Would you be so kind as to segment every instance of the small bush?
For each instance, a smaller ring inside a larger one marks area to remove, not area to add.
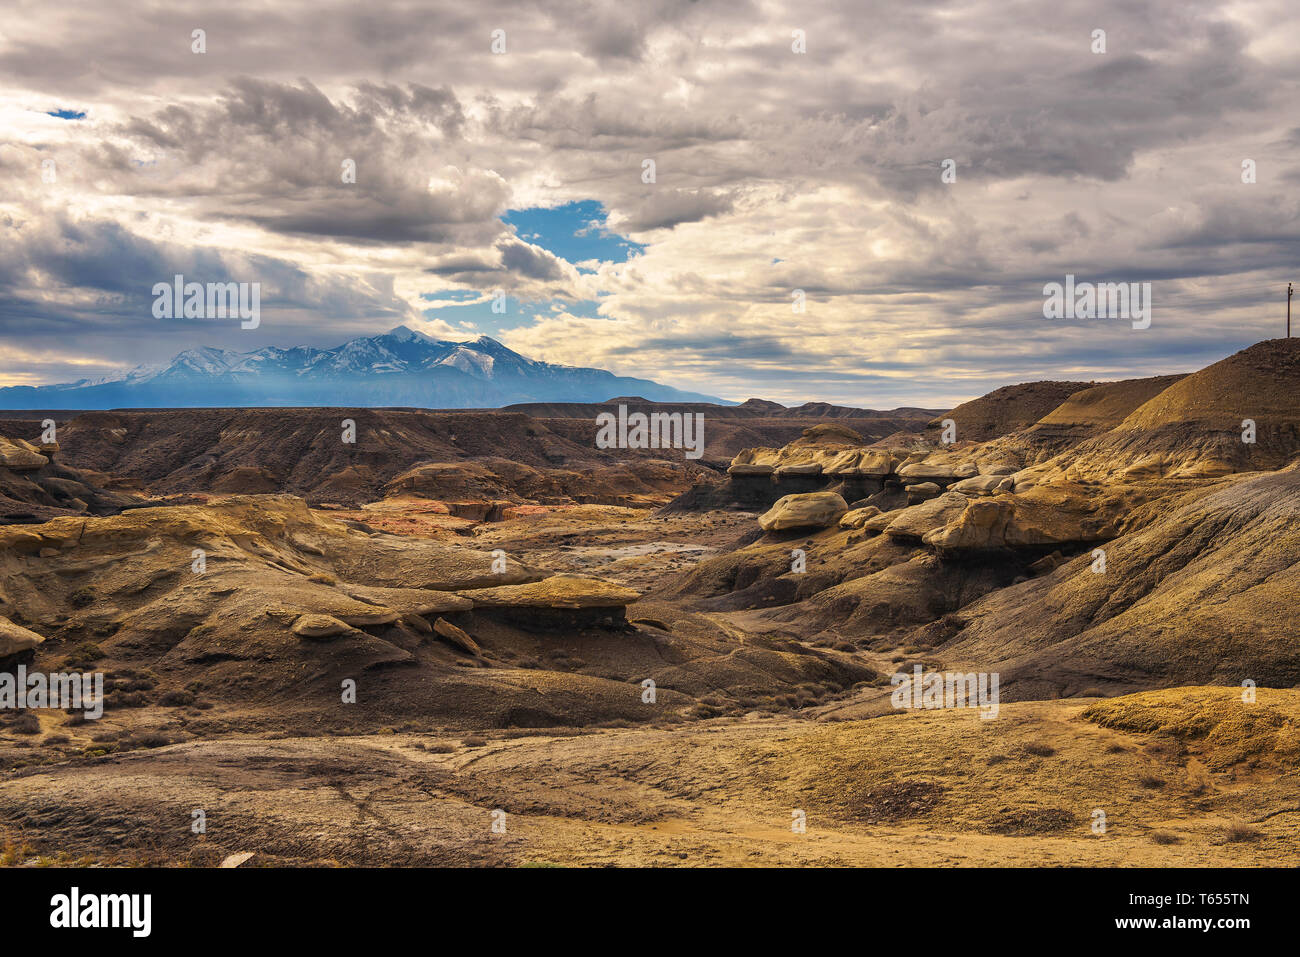
[[[1239,822],[1234,822],[1227,827],[1225,835],[1227,841],[1236,843],[1254,841],[1262,837],[1262,831],[1253,825]]]
[[[92,642],[83,642],[73,648],[69,654],[62,660],[61,667],[68,670],[83,670],[91,668],[94,662],[105,658],[106,654],[98,645]]]
[[[1139,785],[1145,788],[1152,789],[1158,789],[1164,787],[1166,783],[1165,780],[1155,775],[1145,774],[1138,778]]]
[[[1181,842],[1181,838],[1177,835],[1168,831],[1153,831],[1150,836],[1151,840],[1158,845],[1173,845]]]
[[[8,728],[12,733],[28,735],[40,733],[40,724],[37,716],[29,712],[21,712],[9,723]]]
[[[480,736],[470,736],[462,739],[462,745],[467,748],[475,748],[485,746],[487,743],[486,739]]]
[[[1038,742],[1033,742],[1023,746],[1023,750],[1028,754],[1041,757],[1047,757],[1057,754],[1056,749],[1049,745]]]

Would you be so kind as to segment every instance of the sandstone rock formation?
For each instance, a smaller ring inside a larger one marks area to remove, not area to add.
[[[642,597],[638,592],[597,579],[571,575],[555,575],[532,583],[475,589],[471,594],[475,608],[513,607],[520,608],[602,609],[623,608]]]
[[[848,509],[847,504],[840,495],[830,492],[785,495],[766,513],[758,519],[759,525],[766,531],[777,532],[805,528],[824,528],[835,524]]]
[[[0,664],[7,666],[12,662],[23,661],[30,661],[35,651],[44,640],[40,634],[15,624],[7,618],[0,616]]]

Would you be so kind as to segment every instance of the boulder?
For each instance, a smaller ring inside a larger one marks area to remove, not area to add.
[[[344,622],[332,616],[319,614],[304,614],[297,619],[292,627],[293,633],[299,637],[308,638],[325,638],[334,637],[351,632],[353,628]]]
[[[900,510],[895,509],[886,512],[882,512],[866,518],[861,525],[862,530],[869,536],[881,534],[891,522],[900,515]]]
[[[910,506],[892,514],[896,516],[884,528],[884,533],[893,538],[907,540],[921,540],[929,532],[942,528],[959,515],[973,502],[965,496],[954,492],[948,492],[917,505]]]
[[[862,528],[868,519],[881,514],[881,510],[875,506],[866,506],[859,508],[853,509],[841,516],[838,527],[855,529]]]
[[[6,617],[0,617],[0,661],[16,656],[33,654],[35,650],[45,639],[37,633],[15,624]]]
[[[924,542],[939,552],[947,554],[1010,547],[1077,546],[1113,538],[1119,533],[1114,522],[1128,512],[1121,497],[1101,504],[1082,486],[1041,485],[1023,495],[1018,489],[1014,496],[966,499],[969,505],[943,528],[936,529],[925,536]]]
[[[972,496],[984,496],[1012,490],[1014,482],[1008,474],[988,474],[964,479],[952,485],[949,490]]]
[[[727,471],[729,475],[745,477],[756,476],[771,476],[775,470],[775,467],[769,464],[755,464],[741,463],[739,464],[732,464]]]
[[[914,505],[933,498],[939,495],[941,491],[939,484],[931,482],[925,482],[906,486],[905,491],[908,497],[908,505]]]
[[[986,549],[1001,546],[1005,541],[1005,528],[1014,513],[1014,506],[1008,502],[976,499],[970,501],[966,508],[945,527],[933,530],[923,539],[927,544],[942,550]]]
[[[839,494],[831,492],[813,492],[787,495],[778,500],[771,509],[758,519],[760,526],[766,531],[780,531],[803,528],[825,528],[834,525],[848,510],[847,504]]]

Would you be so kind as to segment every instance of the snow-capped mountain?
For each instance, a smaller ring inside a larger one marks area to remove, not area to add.
[[[334,349],[268,347],[249,353],[206,347],[185,350],[164,365],[140,366],[122,374],[50,386],[0,388],[0,409],[76,409],[255,406],[404,406],[434,408],[493,408],[516,403],[546,401],[597,402],[621,395],[637,395],[656,401],[722,402],[714,397],[682,391],[647,380],[623,377],[598,369],[563,366],[526,358],[486,335],[467,342],[441,341],[401,325],[385,334],[353,339]]]

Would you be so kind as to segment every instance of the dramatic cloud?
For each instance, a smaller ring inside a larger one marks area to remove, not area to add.
[[[822,399],[881,407],[955,402],[1010,382],[1039,378],[1108,378],[1187,370],[1282,330],[1286,287],[1300,251],[1300,132],[1293,109],[1300,77],[1293,46],[1300,10],[1284,1],[1119,3],[942,2],[888,3],[652,2],[435,3],[179,2],[137,16],[110,4],[17,2],[0,42],[0,384],[67,381],[165,357],[187,346],[327,345],[402,323],[452,338],[488,333],[534,358],[600,367],[733,398]],[[149,290],[180,272],[195,280],[263,283],[262,326],[154,320]],[[1092,281],[1153,283],[1153,322],[1044,320],[1042,286],[1070,274]],[[513,210],[580,209],[567,237],[522,229]],[[591,258],[572,237],[594,232],[614,239]]]

